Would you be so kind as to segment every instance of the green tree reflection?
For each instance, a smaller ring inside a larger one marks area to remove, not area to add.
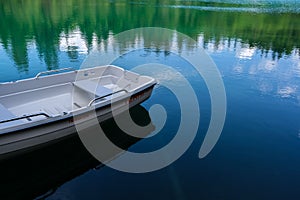
[[[173,1],[169,0],[144,2],[128,0],[119,1],[77,0],[28,0],[24,1],[20,0],[0,0],[0,39],[4,48],[18,67],[19,71],[27,71],[29,63],[28,58],[28,44],[35,42],[40,59],[44,60],[48,68],[51,69],[59,67],[59,62],[58,58],[59,46],[62,33],[66,36],[76,29],[80,30],[89,50],[93,47],[93,42],[95,38],[98,44],[102,43],[105,46],[104,40],[108,38],[110,34],[114,34],[137,27],[163,27],[173,29],[186,34],[195,39],[201,34],[204,36],[204,43],[210,41],[217,45],[221,40],[225,39],[231,41],[239,40],[246,44],[259,48],[264,54],[270,50],[274,52],[274,58],[279,58],[285,55],[290,55],[295,48],[299,50],[300,44],[300,13],[256,13],[236,11],[207,11],[196,9],[192,6],[208,6],[237,7],[242,6],[237,4],[214,3],[189,1]],[[68,46],[68,54],[70,59],[75,59],[79,56],[76,47]],[[184,8],[176,7],[178,5],[189,6]],[[182,46],[182,41],[178,41],[178,47]],[[242,5],[249,8],[252,5]]]

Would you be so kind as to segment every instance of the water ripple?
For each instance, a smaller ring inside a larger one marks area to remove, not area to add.
[[[252,4],[254,5],[248,4],[243,4],[239,5],[239,4],[233,6],[229,6],[225,4],[223,5],[225,6],[213,6],[193,5],[157,5],[160,7],[172,8],[181,9],[193,9],[207,11],[217,11],[238,12],[242,12],[263,13],[300,13],[300,5],[299,1],[296,5],[292,4],[268,4],[264,5]]]

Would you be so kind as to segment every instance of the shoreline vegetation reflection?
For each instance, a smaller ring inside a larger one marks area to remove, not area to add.
[[[275,3],[271,4],[263,1],[253,4],[223,2],[193,1],[150,1],[122,1],[114,2],[91,0],[93,1],[73,0],[60,1],[56,0],[37,1],[33,0],[22,1],[18,0],[2,0],[0,4],[0,39],[2,47],[8,56],[14,63],[20,73],[29,71],[29,59],[28,52],[30,48],[36,49],[39,59],[46,64],[48,70],[60,68],[59,55],[63,45],[70,61],[77,61],[79,54],[88,54],[93,48],[108,48],[106,39],[113,35],[130,29],[142,27],[162,27],[176,30],[189,36],[197,41],[201,38],[203,47],[207,49],[208,44],[212,44],[217,48],[224,43],[236,45],[238,43],[259,50],[262,56],[267,56],[271,54],[273,60],[299,53],[300,43],[300,13],[295,8],[294,13],[290,11],[294,4]],[[77,35],[85,43],[81,45],[75,45],[68,41]],[[264,12],[265,7],[283,8],[278,12]],[[243,8],[250,8],[261,9],[261,12],[246,12]],[[209,10],[210,7],[228,9]],[[184,41],[177,41],[179,49]],[[126,48],[126,44],[119,44],[120,48]],[[231,13],[229,8],[234,8]],[[163,49],[169,47],[159,47]]]

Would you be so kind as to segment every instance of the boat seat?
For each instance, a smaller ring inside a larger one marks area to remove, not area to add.
[[[68,109],[61,106],[55,105],[51,107],[45,107],[39,110],[42,110],[40,111],[47,114],[52,117],[55,117],[64,115],[70,112],[69,111]]]
[[[2,121],[12,119],[18,117],[12,113],[5,107],[0,103],[0,121]],[[16,120],[14,121],[2,123],[0,123],[0,127],[3,128],[24,123],[25,120]]]
[[[81,80],[73,83],[75,86],[89,93],[93,94],[97,97],[101,97],[112,94],[113,92],[112,90],[100,85],[93,81],[89,80]]]
[[[5,107],[1,104],[0,105],[0,114],[1,112],[0,117],[0,121],[6,120],[17,117],[18,116],[16,116],[12,113]]]

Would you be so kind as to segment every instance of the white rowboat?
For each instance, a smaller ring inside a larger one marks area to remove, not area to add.
[[[67,68],[39,73],[36,77],[28,79],[0,84],[0,155],[3,155],[33,147],[65,137],[76,132],[74,121],[75,118],[77,123],[84,123],[88,124],[94,118],[92,113],[96,113],[98,120],[102,121],[111,117],[113,112],[115,114],[123,111],[148,99],[151,95],[153,88],[156,83],[155,79],[137,74],[112,65],[103,66],[72,71],[44,76],[42,75],[71,69]]]

